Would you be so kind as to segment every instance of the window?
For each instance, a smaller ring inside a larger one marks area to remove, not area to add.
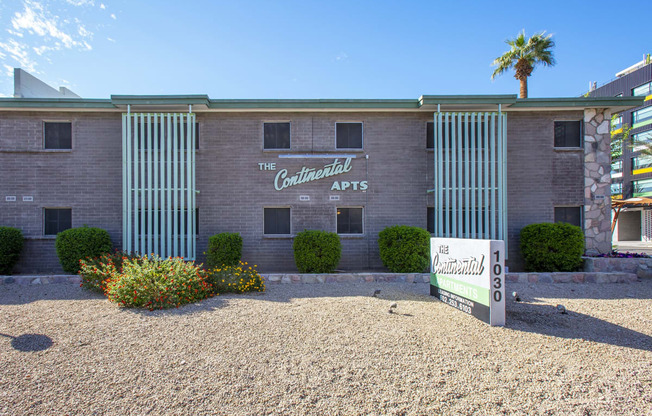
[[[44,122],[44,149],[72,149],[72,122]]]
[[[618,160],[611,163],[611,171],[612,175],[614,174],[621,173],[623,170],[622,160]]]
[[[632,181],[633,193],[633,197],[652,196],[652,179],[646,179],[642,180]]]
[[[582,227],[582,214],[581,216],[582,209],[581,205],[574,207],[554,207],[554,223],[563,222],[568,223],[577,226]]]
[[[646,121],[648,121],[652,119],[652,106],[648,107],[646,107],[639,110],[633,112],[632,115],[632,120],[633,124],[640,123]]]
[[[581,147],[582,125],[581,120],[576,121],[554,121],[554,147],[564,148],[571,147]]]
[[[652,167],[652,156],[644,155],[639,155],[639,156],[632,158],[632,173],[635,174],[646,173],[650,170],[643,171],[645,172],[640,172],[639,170],[648,168]]]
[[[55,209],[51,208],[44,208],[44,235],[55,235],[62,231],[72,228],[71,221],[71,208],[59,208]]]
[[[291,145],[290,136],[290,122],[274,122],[272,123],[264,123],[264,149],[290,149]]]
[[[647,83],[639,86],[632,89],[632,96],[644,96],[651,95],[652,93],[652,81]]]
[[[622,115],[618,115],[617,117],[612,118],[611,123],[611,131],[614,131],[620,129],[622,126],[623,120]]]
[[[336,148],[341,149],[363,149],[363,123],[336,123]]]
[[[434,122],[427,122],[426,131],[426,148],[429,149],[434,149]]]
[[[274,235],[277,234],[287,235],[291,234],[290,219],[290,208],[264,208],[264,234]]]
[[[435,232],[435,212],[434,207],[428,207],[427,210],[427,228],[426,228],[429,233],[434,234]]]
[[[337,234],[363,234],[363,208],[337,208]]]
[[[634,143],[633,151],[636,152],[644,149],[648,146],[652,145],[652,131],[648,131],[632,135],[633,145]]]
[[[619,196],[622,194],[622,182],[612,182],[611,185],[611,193],[612,197]]]

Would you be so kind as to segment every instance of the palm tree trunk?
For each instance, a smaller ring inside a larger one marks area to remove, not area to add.
[[[520,79],[520,98],[528,98],[528,92],[527,77],[523,77],[525,78]]]

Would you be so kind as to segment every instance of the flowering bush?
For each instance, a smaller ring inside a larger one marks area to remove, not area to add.
[[[180,258],[173,258],[163,259],[155,257],[124,258],[122,273],[114,273],[106,282],[105,293],[110,301],[115,302],[122,306],[147,308],[151,310],[175,307],[201,300],[211,295],[211,287],[205,280],[205,272],[192,262],[187,262]]]
[[[256,269],[256,265],[248,267],[248,263],[240,261],[238,265],[232,266],[226,266],[216,267],[207,271],[206,277],[206,281],[212,288],[214,294],[230,292],[239,293],[254,291],[263,292],[265,288],[264,280]]]
[[[82,282],[81,286],[87,289],[98,292],[104,293],[106,289],[106,282],[111,278],[115,278],[122,270],[123,261],[127,259],[134,260],[139,256],[117,251],[113,252],[115,253],[101,255],[100,257],[88,258],[80,261],[80,269],[79,274],[82,278]]]
[[[617,250],[613,250],[609,253],[605,253],[593,256],[588,256],[591,257],[596,257],[619,258],[648,258],[651,256],[645,253],[636,253],[624,252],[624,253],[616,251]]]

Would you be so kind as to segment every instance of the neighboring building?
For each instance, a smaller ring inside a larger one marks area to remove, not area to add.
[[[633,146],[624,146],[622,157],[612,161],[612,181],[611,190],[613,198],[628,198],[641,196],[652,197],[652,156],[641,154],[641,149],[645,147],[652,149],[652,64],[648,55],[644,60],[616,74],[617,78],[589,92],[589,97],[628,97],[632,96],[643,97],[645,101],[642,106],[621,112],[615,119],[611,128],[614,134],[622,133],[623,127],[632,127],[630,135],[633,141]],[[652,241],[652,210],[640,208],[621,212],[613,237],[614,241]]]
[[[406,100],[227,100],[192,94],[188,96],[113,96],[109,99],[53,98],[0,98],[0,224],[21,228],[27,239],[18,272],[60,272],[54,248],[54,236],[63,229],[87,225],[108,229],[115,246],[126,250],[203,259],[209,236],[221,232],[239,232],[244,239],[243,257],[265,271],[295,271],[292,248],[293,235],[305,229],[320,229],[340,233],[343,251],[339,269],[358,270],[382,269],[377,242],[378,233],[389,225],[404,224],[427,228],[436,236],[505,239],[508,250],[507,264],[513,271],[522,269],[518,234],[526,224],[567,220],[584,228],[588,252],[610,251],[609,115],[642,104],[637,97],[517,99],[515,95],[483,96],[427,96]]]

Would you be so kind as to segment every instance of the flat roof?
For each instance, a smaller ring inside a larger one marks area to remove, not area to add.
[[[533,98],[521,99],[514,95],[423,95],[417,99],[212,99],[205,95],[112,95],[110,99],[54,98],[0,98],[0,109],[9,110],[94,111],[125,112],[129,108],[132,112],[153,111],[188,111],[190,105],[193,112],[260,111],[376,111],[447,111],[451,112],[484,111],[498,111],[499,107],[504,112],[543,110],[578,110],[588,108],[609,108],[616,112],[625,110],[643,105],[645,97],[589,97]]]

